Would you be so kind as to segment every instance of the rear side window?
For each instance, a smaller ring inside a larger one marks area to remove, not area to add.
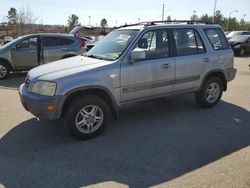
[[[74,43],[75,41],[71,39],[59,37],[44,37],[43,40],[43,46],[48,47],[55,46],[59,46],[70,45]]]
[[[205,52],[205,48],[201,39],[198,33],[193,29],[174,29],[173,31],[176,48],[176,54],[177,56],[192,55],[196,54],[203,53]]]
[[[228,49],[229,47],[229,46],[225,37],[224,34],[223,34],[221,29],[217,28],[213,28],[211,29],[205,29],[205,32],[213,48],[216,50]]]

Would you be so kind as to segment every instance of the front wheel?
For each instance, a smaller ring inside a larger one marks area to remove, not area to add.
[[[200,90],[195,95],[196,100],[199,105],[204,108],[207,108],[215,106],[220,100],[222,95],[223,89],[223,84],[220,78],[216,77],[211,77],[207,79]]]
[[[87,95],[79,98],[76,98],[70,105],[65,115],[64,115],[66,130],[74,137],[78,139],[84,140],[89,139],[95,137],[100,134],[103,130],[107,122],[109,114],[110,114],[110,109],[106,103],[101,98],[94,96]]]
[[[5,79],[9,76],[10,72],[10,67],[7,63],[3,62],[0,62],[0,80],[3,79]]]

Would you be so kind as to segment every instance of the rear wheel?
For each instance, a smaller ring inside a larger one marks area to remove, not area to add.
[[[10,70],[11,70],[9,65],[8,64],[4,62],[0,62],[0,81],[2,79],[6,79],[9,75],[10,74]]]
[[[220,100],[222,95],[223,89],[223,84],[220,78],[216,77],[209,77],[205,82],[199,92],[196,93],[195,96],[197,102],[201,107],[206,108],[212,107],[217,104]]]
[[[110,113],[110,109],[106,103],[100,98],[95,96],[89,95],[88,95],[78,98],[71,102],[71,103],[65,115],[64,115],[66,130],[75,138],[84,140],[86,139],[90,139],[99,135],[103,130],[107,122]]]

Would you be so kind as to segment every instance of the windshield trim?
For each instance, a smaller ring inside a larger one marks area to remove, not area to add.
[[[89,57],[92,58],[89,56],[97,56],[103,58],[103,60],[112,61],[116,61],[120,59],[123,55],[124,53],[129,47],[137,37],[137,36],[140,32],[140,30],[138,29],[118,29],[116,30],[111,31],[114,32],[118,32],[131,31],[135,31],[136,33],[135,35],[128,45],[126,45],[126,47],[124,49],[116,59],[111,59],[104,56],[102,56],[99,54],[93,54],[89,53],[96,47],[94,47],[83,56]]]

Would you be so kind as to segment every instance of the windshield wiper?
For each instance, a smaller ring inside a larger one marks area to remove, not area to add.
[[[91,55],[84,54],[86,55],[83,56],[87,57],[99,59],[103,60],[104,58],[100,56],[91,54]]]

